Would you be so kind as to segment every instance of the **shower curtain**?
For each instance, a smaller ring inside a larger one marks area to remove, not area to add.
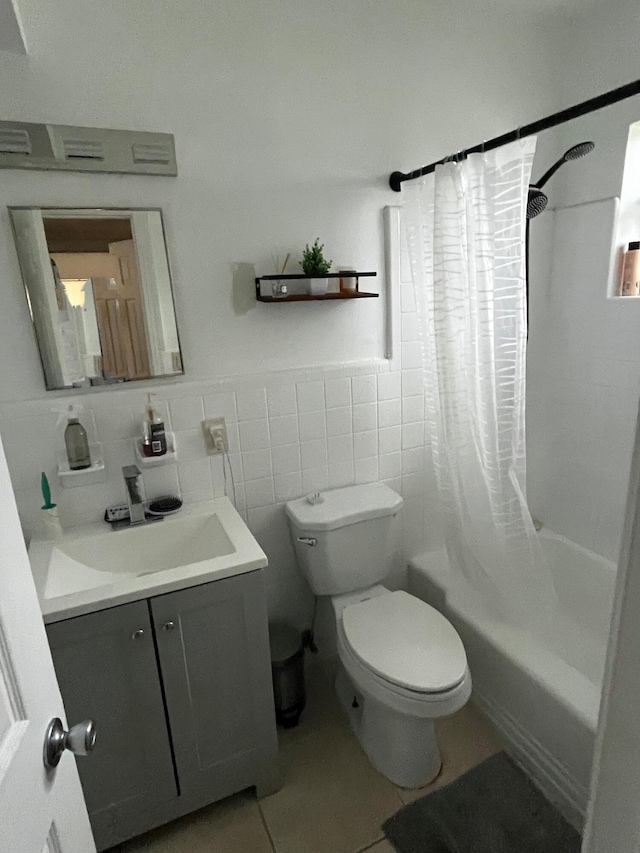
[[[426,431],[432,450],[440,500],[443,505],[445,536],[450,568],[449,594],[465,606],[544,634],[552,625],[556,598],[526,501],[525,408],[526,310],[525,277],[525,208],[536,139],[529,137],[486,154],[473,154],[461,162],[448,162],[429,175],[403,185],[404,215],[421,337],[425,387]]]

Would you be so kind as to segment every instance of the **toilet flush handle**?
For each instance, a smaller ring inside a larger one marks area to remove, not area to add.
[[[313,547],[317,544],[317,539],[310,537],[297,537],[297,542]]]

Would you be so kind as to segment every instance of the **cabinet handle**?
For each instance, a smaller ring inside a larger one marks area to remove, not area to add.
[[[133,640],[137,640],[141,639],[144,635],[144,630],[142,629],[138,629],[133,632],[131,636]]]
[[[173,631],[175,627],[175,623],[172,621],[168,621],[162,626],[162,630],[166,632],[168,632]]]

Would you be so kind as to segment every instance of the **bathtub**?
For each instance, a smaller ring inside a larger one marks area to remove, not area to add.
[[[499,622],[475,621],[446,599],[448,565],[446,551],[429,552],[416,557],[409,563],[409,588],[412,593],[444,612],[457,629],[465,645],[473,680],[473,699],[494,722],[518,758],[545,791],[574,823],[580,827],[586,808],[592,759],[615,583],[616,565],[543,527],[540,538],[547,562],[551,569],[562,616],[560,624],[567,627],[566,636],[561,632],[551,648],[544,646],[529,634]]]

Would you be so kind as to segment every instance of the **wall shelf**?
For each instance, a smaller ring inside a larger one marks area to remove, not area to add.
[[[331,278],[356,278],[356,290],[349,292],[345,291],[327,292],[322,294],[292,293],[285,296],[276,296],[263,294],[261,288],[261,281],[288,281],[297,280],[301,281],[308,280],[313,277],[303,274],[287,274],[262,276],[255,279],[257,301],[268,303],[279,303],[299,301],[309,301],[340,300],[366,298],[379,298],[379,293],[360,291],[359,286],[359,279],[363,277],[375,277],[377,272],[359,272],[350,270],[336,273],[328,273],[320,278]]]
[[[167,449],[166,453],[160,456],[154,456],[146,457],[142,452],[142,438],[136,438],[134,443],[136,460],[138,465],[143,469],[155,467],[159,467],[177,462],[177,453],[175,435],[170,431],[166,431],[165,435],[167,444]]]
[[[89,468],[71,470],[66,455],[62,450],[58,454],[58,475],[60,483],[63,488],[71,488],[106,482],[106,470],[101,442],[89,443],[91,458],[91,464]]]

